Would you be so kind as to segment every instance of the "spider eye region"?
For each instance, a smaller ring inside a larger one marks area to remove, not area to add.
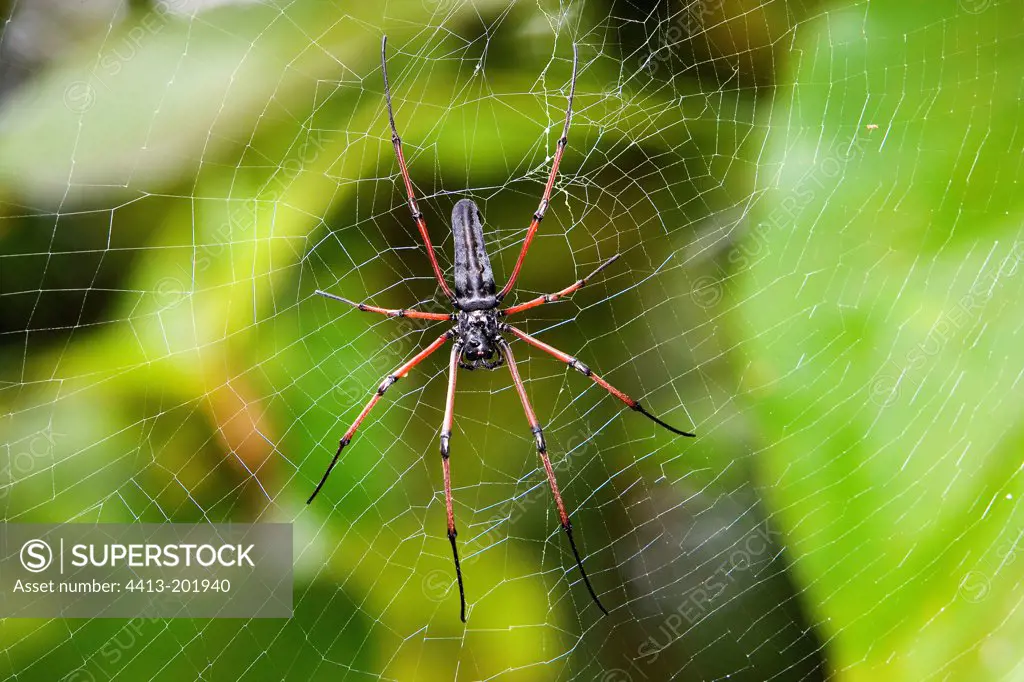
[[[498,331],[497,313],[493,310],[478,310],[459,313],[457,332],[459,341],[462,346],[462,354],[465,362],[476,366],[493,357],[497,351]]]

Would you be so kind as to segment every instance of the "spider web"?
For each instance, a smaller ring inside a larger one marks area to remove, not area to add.
[[[6,679],[659,680],[808,680],[868,676],[951,679],[980,657],[980,679],[1021,675],[1007,638],[1019,616],[1020,589],[1005,586],[1019,536],[1017,458],[981,457],[1013,434],[1022,355],[999,344],[1015,336],[1021,210],[998,189],[1020,183],[1019,155],[981,198],[929,172],[937,155],[930,129],[916,128],[961,88],[995,100],[1023,31],[1010,3],[964,1],[892,24],[878,2],[478,2],[414,0],[361,8],[325,3],[245,4],[175,0],[144,7],[97,0],[55,15],[16,0],[0,39],[6,108],[4,217],[0,229],[5,521],[292,522],[295,530],[295,616],[290,620],[4,621]],[[545,436],[588,573],[610,616],[603,619],[581,582],[508,371],[459,372],[451,459],[456,521],[469,610],[463,626],[447,537],[438,439],[444,408],[448,348],[441,349],[391,388],[367,418],[313,505],[304,504],[348,427],[384,376],[446,330],[446,324],[375,316],[314,295],[316,289],[383,307],[446,311],[406,206],[383,106],[378,40],[385,30],[398,129],[438,257],[451,281],[450,208],[463,196],[479,203],[498,284],[510,273],[548,173],[563,118],[575,42],[581,59],[573,123],[553,198],[510,303],[562,289],[618,252],[622,258],[569,300],[529,310],[515,324],[583,361],[660,417],[699,438],[674,438],[556,360],[515,342],[512,347]],[[941,430],[972,409],[957,391],[979,343],[1002,376],[979,401],[1001,419],[984,439],[968,428],[927,465],[913,423]],[[998,163],[993,147],[1019,149],[1018,119],[979,101],[963,137],[944,141],[960,178]],[[918,260],[893,274],[880,265],[897,252],[880,230],[859,242],[857,225],[880,215],[952,222],[949,234],[924,230]],[[928,651],[944,610],[984,609],[990,622],[937,654]],[[973,520],[929,545],[918,517],[956,505]],[[890,448],[861,457],[831,435],[865,428]],[[965,246],[968,221],[1001,215],[998,237]],[[884,319],[895,335],[853,337],[860,315]],[[942,203],[932,209],[903,206],[934,187]],[[883,94],[858,101],[848,88],[863,81]],[[879,157],[899,181],[880,185]],[[868,58],[874,48],[890,57],[881,69]],[[866,375],[858,351],[878,361]]]

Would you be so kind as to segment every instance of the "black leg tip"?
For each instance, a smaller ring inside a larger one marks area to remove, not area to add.
[[[678,435],[688,437],[695,438],[696,434],[678,429],[668,424],[649,412],[638,402],[632,408],[664,428]]]
[[[595,604],[596,604],[605,616],[609,615],[608,612],[601,602],[596,593],[583,566],[582,560],[574,540],[573,536],[571,523],[566,522],[563,527],[569,542],[578,568],[587,590]]]
[[[448,537],[452,548],[460,599],[460,620],[466,624],[466,604],[465,593],[460,562],[456,542],[456,532],[454,528],[449,528]]]
[[[325,473],[324,479],[322,479],[319,485],[315,488],[313,492],[307,500],[305,504],[310,505],[317,496],[321,490],[326,479],[327,475]]]

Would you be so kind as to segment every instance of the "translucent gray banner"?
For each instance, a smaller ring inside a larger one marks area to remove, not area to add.
[[[292,526],[285,524],[0,524],[0,617],[131,618],[135,617],[186,618],[286,618],[292,616]]]

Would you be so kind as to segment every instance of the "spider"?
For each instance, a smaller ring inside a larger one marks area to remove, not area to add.
[[[473,200],[463,199],[455,204],[452,215],[455,257],[453,290],[444,278],[428,233],[423,213],[419,210],[394,118],[386,66],[386,35],[381,46],[382,73],[393,145],[407,195],[408,206],[421,237],[439,287],[454,309],[452,313],[434,313],[405,309],[387,309],[356,302],[319,290],[315,293],[342,302],[364,311],[395,317],[455,322],[455,326],[446,331],[412,358],[387,375],[339,442],[338,449],[307,503],[311,503],[321,489],[363,420],[390,387],[448,341],[454,341],[450,354],[448,387],[440,442],[447,520],[447,534],[452,549],[460,596],[460,619],[466,623],[466,597],[457,545],[450,468],[450,449],[457,370],[482,368],[492,370],[506,364],[530,426],[563,529],[567,537],[580,573],[590,596],[604,614],[608,614],[590,582],[573,536],[573,527],[565,507],[547,451],[542,428],[528,398],[510,346],[502,334],[509,334],[554,357],[589,378],[627,406],[677,435],[692,437],[696,434],[674,428],[650,413],[637,401],[611,385],[582,362],[505,322],[506,317],[570,296],[617,259],[618,253],[599,266],[594,272],[559,291],[501,309],[499,304],[513,289],[529,248],[548,207],[560,162],[566,148],[575,90],[578,55],[574,44],[573,70],[564,125],[540,204],[533,216],[511,275],[502,289],[497,291],[483,233],[483,216]]]

